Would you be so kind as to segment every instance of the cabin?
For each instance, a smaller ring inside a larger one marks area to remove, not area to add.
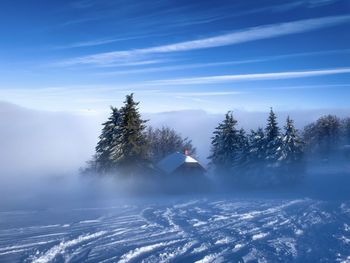
[[[206,171],[206,169],[194,158],[190,156],[189,157],[188,151],[185,151],[185,153],[176,152],[169,155],[162,159],[157,165],[158,169],[163,173],[167,175],[194,176],[199,176],[203,175]]]

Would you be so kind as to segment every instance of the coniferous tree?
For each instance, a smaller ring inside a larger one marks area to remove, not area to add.
[[[294,183],[300,180],[304,171],[303,172],[304,164],[303,160],[304,154],[304,144],[302,140],[294,126],[293,120],[288,116],[284,128],[284,133],[282,137],[282,142],[279,160],[281,163],[281,167],[282,183]]]
[[[269,116],[267,120],[267,125],[265,129],[265,144],[266,142],[265,148],[266,164],[270,167],[278,166],[279,152],[281,144],[280,130],[278,126],[277,119],[276,115],[275,114],[271,108]]]
[[[120,131],[121,115],[119,110],[115,107],[111,107],[112,112],[107,121],[101,125],[103,125],[101,136],[100,134],[99,139],[96,148],[96,153],[92,162],[90,162],[90,169],[100,173],[106,173],[110,171],[115,168],[115,164],[112,156],[113,154],[113,149],[118,143]]]
[[[184,153],[186,149],[190,155],[194,155],[196,153],[196,149],[192,146],[192,141],[187,138],[182,138],[180,134],[175,131],[175,130],[168,127],[165,127],[154,129],[150,127],[147,132],[148,150],[149,157],[152,162],[156,163],[166,156],[172,153],[176,152],[180,152]]]
[[[239,132],[236,128],[237,121],[233,117],[232,112],[228,112],[225,116],[224,121],[217,126],[214,132],[214,136],[212,137],[211,148],[211,154],[208,158],[211,160],[210,164],[214,166],[217,172],[226,174],[230,173],[236,157],[236,155],[239,149]]]
[[[248,157],[248,166],[246,180],[248,181],[248,185],[254,187],[258,187],[265,184],[265,180],[262,175],[263,175],[265,169],[266,157],[265,155],[266,153],[265,149],[266,145],[265,136],[264,132],[262,128],[258,128],[256,131],[252,130],[248,137],[249,148]]]
[[[259,166],[263,164],[266,159],[265,152],[266,154],[265,146],[266,148],[266,141],[264,132],[262,128],[258,128],[257,131],[252,130],[249,136],[249,150],[250,162],[250,166]]]
[[[265,129],[266,137],[267,141],[272,141],[276,139],[280,134],[280,130],[278,126],[277,119],[277,118],[271,107],[270,111],[269,116],[267,120],[267,125]]]
[[[249,150],[250,152],[249,146],[249,142],[248,138],[244,129],[240,129],[237,136],[237,143],[238,147],[236,151],[234,160],[233,169],[236,169],[242,172],[248,169],[249,161]]]
[[[126,100],[124,102],[124,106],[120,110],[122,118],[120,125],[120,133],[119,137],[118,144],[113,147],[112,151],[112,157],[117,167],[133,171],[140,169],[147,159],[147,146],[145,130],[146,127],[145,124],[147,121],[141,119],[138,107],[139,102],[135,102],[132,94],[126,96]]]
[[[293,120],[288,116],[286,122],[286,124],[284,128],[285,130],[282,140],[280,160],[284,162],[284,165],[293,165],[298,163],[302,161],[303,155],[303,144],[302,140],[294,126]]]
[[[112,113],[106,122],[102,124],[103,128],[96,147],[96,151],[92,161],[88,162],[88,167],[82,171],[85,173],[97,172],[102,174],[112,172],[119,171],[124,173],[138,171],[145,167],[150,168],[147,158],[147,144],[145,130],[145,121],[142,119],[137,107],[139,103],[134,101],[133,94],[126,96],[126,99],[122,108],[118,110],[117,108],[111,107]]]

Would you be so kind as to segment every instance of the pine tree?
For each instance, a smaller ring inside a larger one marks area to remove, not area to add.
[[[241,171],[241,172],[246,170],[247,168],[248,170],[249,160],[249,153],[250,151],[249,146],[249,142],[248,138],[244,129],[240,129],[238,133],[237,139],[237,143],[238,147],[235,154],[234,158],[234,162],[233,169],[236,169]]]
[[[279,153],[281,144],[280,130],[278,126],[277,119],[276,115],[275,114],[271,108],[269,116],[267,120],[267,125],[265,129],[266,149],[266,153],[265,151],[266,156],[267,166],[273,167],[274,166],[278,166]]]
[[[283,161],[285,165],[293,165],[298,163],[302,161],[303,155],[303,148],[304,144],[297,131],[294,126],[293,120],[288,116],[286,121],[286,125],[284,126],[285,132],[282,138],[281,154],[279,158],[279,160]]]
[[[266,160],[266,143],[265,136],[264,132],[262,128],[259,128],[255,131],[252,129],[247,139],[248,141],[247,162],[245,176],[245,182],[251,187],[260,187],[269,183],[264,177]]]
[[[266,149],[265,151],[266,145],[266,141],[264,132],[262,128],[258,128],[256,132],[252,130],[250,135],[249,136],[249,146],[250,164],[255,166],[264,162],[266,158],[265,153],[266,155]]]
[[[132,94],[126,96],[126,100],[124,102],[124,106],[120,110],[122,118],[120,125],[120,132],[118,140],[118,144],[114,145],[112,154],[112,158],[117,167],[125,169],[130,171],[134,171],[140,169],[147,159],[147,146],[145,130],[146,127],[145,124],[147,121],[141,119],[141,116],[138,108],[139,102],[135,102]]]
[[[232,112],[228,112],[225,116],[225,120],[217,126],[213,134],[211,145],[211,154],[208,158],[211,160],[210,164],[214,166],[216,171],[222,173],[230,173],[235,160],[235,156],[239,148],[239,132],[236,128],[237,121],[233,117]]]
[[[284,133],[282,137],[282,142],[279,153],[279,161],[281,165],[280,174],[279,178],[281,183],[285,184],[294,183],[298,181],[301,177],[303,173],[303,169],[304,167],[303,162],[303,158],[304,144],[297,131],[294,126],[293,120],[288,116],[284,128]]]
[[[278,126],[277,119],[277,118],[271,107],[270,111],[269,116],[267,120],[267,125],[265,129],[265,132],[267,141],[272,141],[276,139],[280,134],[280,130]]]
[[[99,140],[96,147],[96,153],[92,162],[90,162],[91,170],[94,170],[100,173],[106,173],[110,171],[115,168],[114,165],[114,161],[112,155],[113,149],[118,143],[120,131],[121,115],[119,110],[115,107],[111,107],[112,111],[107,121],[103,123],[103,127],[101,135],[99,136]]]

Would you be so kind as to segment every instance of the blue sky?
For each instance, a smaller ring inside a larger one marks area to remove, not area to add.
[[[23,1],[15,0],[3,0],[0,4],[0,30],[2,37],[0,44],[0,100],[11,102],[24,106],[41,110],[91,112],[107,110],[109,105],[120,105],[127,93],[134,92],[137,99],[142,101],[142,111],[155,112],[185,109],[202,109],[212,112],[223,112],[233,109],[267,111],[271,105],[278,110],[334,108],[349,108],[350,88],[350,0],[240,1],[227,0],[213,1],[156,0],[152,1],[114,0],[62,0],[58,1],[34,0]]]

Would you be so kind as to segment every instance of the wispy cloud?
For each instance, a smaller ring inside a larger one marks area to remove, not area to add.
[[[339,1],[340,0],[307,0],[306,3],[308,6],[309,7],[313,8],[314,7],[324,6],[332,4]]]
[[[124,41],[129,40],[135,39],[138,37],[132,37],[128,38],[124,38],[106,39],[99,39],[95,40],[78,42],[60,46],[53,47],[56,49],[64,49],[77,48],[95,46],[104,45],[112,43]]]
[[[333,89],[342,88],[349,88],[350,86],[350,84],[328,84],[324,85],[305,85],[291,86],[287,86],[269,87],[259,87],[258,89],[277,90],[292,90],[301,89],[299,90],[308,89],[330,89],[330,87],[333,91]]]
[[[96,65],[114,63],[120,59],[124,59],[154,54],[169,53],[211,48],[237,44],[247,42],[278,37],[293,34],[301,33],[337,25],[350,22],[350,15],[345,15],[343,16],[334,16],[301,20],[290,22],[266,25],[262,26],[254,27],[231,33],[212,37],[182,42],[159,46],[138,49],[100,53],[92,55],[74,58],[63,61],[61,65],[94,64]]]
[[[172,96],[191,97],[206,97],[217,96],[221,96],[236,95],[241,94],[244,92],[238,91],[216,91],[210,92],[212,91],[207,92],[203,91],[204,92],[198,91],[200,92],[158,92],[158,94],[163,95]]]
[[[199,12],[198,16],[193,14],[185,19],[182,17],[174,16],[174,14],[183,13],[194,7],[197,12],[201,4],[197,5],[192,3],[176,8],[167,8],[166,11],[161,11],[151,12],[140,18],[144,21],[145,18],[156,17],[158,18],[164,15],[172,17],[166,24],[167,26],[176,27],[180,27],[205,24],[237,17],[259,14],[260,13],[276,13],[287,12],[299,8],[315,8],[332,4],[340,0],[296,0],[289,2],[281,3],[273,5],[260,7],[252,9],[240,11],[237,12],[237,6],[232,4],[228,6],[221,6],[212,8],[208,13]],[[77,9],[91,9],[99,5],[99,9],[105,10],[98,16],[87,19],[81,19],[70,21],[64,25],[67,25],[94,21],[97,20],[103,20],[115,15],[115,13],[110,13],[111,6],[117,5],[118,1],[105,1],[101,0],[97,1],[93,0],[81,0],[79,1],[73,1],[70,6]],[[154,1],[151,3],[129,3],[125,2],[130,10],[144,9],[144,5],[150,6],[150,5],[159,7],[160,5],[164,4],[164,1]]]
[[[268,73],[246,74],[229,75],[211,76],[203,77],[185,78],[173,79],[161,80],[149,81],[148,83],[152,85],[186,85],[209,84],[220,83],[240,81],[268,80],[283,79],[300,78],[329,75],[340,74],[345,74],[350,73],[350,68],[335,68],[331,69],[318,70],[302,71],[296,71],[276,72]]]
[[[117,75],[130,74],[147,73],[156,72],[167,71],[180,70],[191,69],[209,67],[221,66],[230,65],[235,65],[251,63],[263,61],[260,59],[249,59],[249,60],[227,61],[217,62],[199,63],[189,64],[185,64],[170,66],[155,67],[143,68],[133,69],[121,70],[98,73],[96,74],[100,75],[104,75],[106,76]],[[122,65],[141,65],[143,64],[137,64],[131,63],[133,64],[126,64],[126,63]],[[165,62],[163,61],[158,61],[160,62]]]
[[[265,11],[279,12],[283,12],[291,10],[302,7],[311,8],[315,8],[317,7],[329,5],[339,1],[340,0],[303,0],[299,1],[294,1],[287,3],[284,4],[267,7]]]
[[[232,65],[237,65],[253,63],[257,63],[269,61],[278,60],[297,57],[320,56],[324,55],[343,54],[349,53],[350,49],[340,49],[338,50],[329,50],[310,52],[295,53],[278,55],[274,56],[259,57],[242,60],[230,61],[223,61],[202,63],[184,64],[179,65],[163,66],[140,68],[134,69],[116,70],[104,72],[97,73],[97,75],[102,75],[109,76],[118,75],[135,74],[168,71],[181,70],[202,68],[209,67],[216,67]],[[163,60],[152,60],[148,62],[146,61],[144,62],[142,61],[134,63],[127,63],[115,65],[114,64],[108,65],[112,67],[123,65],[121,66],[131,66],[146,65],[167,62]]]
[[[113,43],[126,41],[146,38],[160,36],[164,36],[164,34],[138,34],[140,35],[120,36],[122,37],[108,38],[91,40],[75,42],[74,43],[70,43],[59,46],[53,47],[56,49],[65,49],[76,48],[87,47],[104,45]]]

